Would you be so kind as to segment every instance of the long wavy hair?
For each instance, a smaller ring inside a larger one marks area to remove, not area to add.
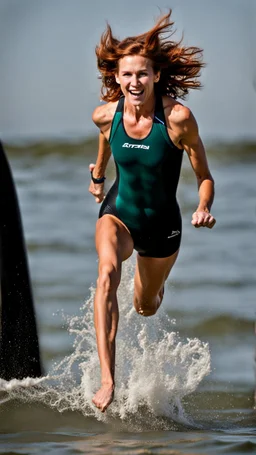
[[[160,94],[184,99],[188,93],[190,89],[197,89],[201,87],[199,79],[201,67],[205,66],[202,60],[202,49],[193,46],[189,47],[182,46],[182,39],[177,42],[170,40],[175,31],[173,28],[174,22],[170,20],[172,10],[170,9],[168,13],[160,17],[155,26],[145,33],[137,36],[125,38],[121,41],[114,37],[110,26],[108,23],[106,31],[102,34],[100,42],[95,49],[100,77],[102,81],[101,94],[101,99],[105,101],[117,101],[122,94],[120,86],[115,79],[115,75],[118,71],[118,60],[129,55],[140,55],[144,57],[149,58],[152,62],[154,72],[161,72],[160,81],[156,84],[156,88]]]

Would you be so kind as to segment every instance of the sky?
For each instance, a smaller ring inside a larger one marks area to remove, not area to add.
[[[155,20],[171,6],[177,32],[174,36],[179,39],[183,32],[185,44],[198,46],[204,48],[204,59],[207,65],[202,74],[203,90],[192,92],[184,104],[189,106],[197,119],[202,137],[219,140],[256,139],[256,0],[174,0],[167,2],[160,0],[132,0],[126,1],[101,0],[0,0],[0,133],[3,139],[19,137],[77,137],[98,134],[91,120],[92,111],[100,102],[100,84],[96,65],[95,48],[108,21],[112,27],[113,33],[119,38],[144,32],[153,26]]]

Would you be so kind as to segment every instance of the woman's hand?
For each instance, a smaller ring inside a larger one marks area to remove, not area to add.
[[[193,213],[191,222],[193,226],[197,228],[202,227],[206,227],[211,229],[215,224],[216,222],[215,218],[207,211],[199,210]]]
[[[95,197],[95,201],[98,203],[100,203],[104,200],[105,196],[104,189],[104,182],[99,184],[95,184],[91,179],[88,191]],[[89,166],[89,169],[90,173],[94,170],[95,166],[96,165],[91,163]]]

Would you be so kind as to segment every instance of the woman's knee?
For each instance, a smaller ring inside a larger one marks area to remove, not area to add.
[[[155,315],[160,305],[157,298],[145,300],[146,301],[141,301],[141,300],[135,297],[134,298],[134,306],[137,313],[144,317],[151,316]]]
[[[97,281],[97,288],[100,288],[104,293],[104,294],[108,295],[116,292],[120,282],[121,274],[120,267],[113,264],[106,264],[102,265],[99,265],[99,273]]]

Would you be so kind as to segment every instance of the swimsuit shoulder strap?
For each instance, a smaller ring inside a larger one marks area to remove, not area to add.
[[[159,126],[158,127],[167,143],[173,147],[173,148],[177,148],[173,142],[172,141],[168,133],[166,123],[164,111],[163,106],[162,97],[161,95],[157,95],[156,100],[155,112],[154,119],[154,123]]]
[[[155,109],[154,122],[159,125],[159,129],[160,129],[166,141],[170,143],[170,139],[167,130],[165,118],[163,106],[162,97],[161,95],[157,95]]]
[[[117,105],[115,113],[113,119],[111,127],[110,135],[109,140],[110,145],[111,143],[112,142],[116,132],[121,120],[122,120],[124,104],[124,96],[122,96],[119,100]]]

